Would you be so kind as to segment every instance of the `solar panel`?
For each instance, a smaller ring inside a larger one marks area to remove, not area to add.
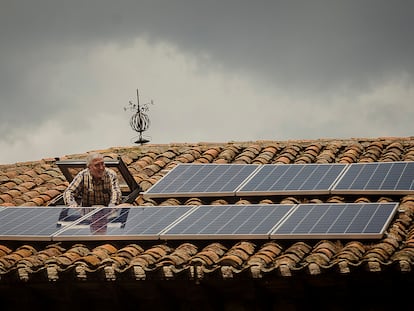
[[[81,222],[74,223],[53,236],[53,240],[57,241],[68,240],[128,240],[132,239],[147,240],[154,240],[159,239],[159,235],[161,231],[185,215],[191,208],[191,206],[161,206],[157,207],[138,207],[124,208],[118,207],[114,208],[104,207],[92,213],[88,217]]]
[[[261,166],[251,178],[237,190],[236,196],[249,195],[276,195],[280,194],[287,195],[292,195],[300,193],[317,194],[328,194],[332,185],[337,179],[345,168],[347,164],[294,164],[290,165],[276,164],[266,164]]]
[[[287,214],[295,205],[283,204],[269,204],[267,205],[221,205],[211,206],[205,205],[197,207],[184,218],[160,234],[161,239],[258,239],[268,239],[271,231]]]
[[[372,163],[354,163],[349,165],[343,175],[333,187],[331,193],[336,194],[345,194],[349,193],[356,194],[409,194],[414,193],[414,162],[374,162]]]
[[[162,178],[148,190],[143,193],[144,198],[169,197],[185,197],[193,195],[204,196],[234,196],[236,188],[253,173],[257,169],[258,165],[230,164],[178,164]]]
[[[319,204],[299,204],[289,215],[282,224],[273,231],[270,236],[273,239],[322,238],[381,238],[389,223],[397,210],[398,203],[351,203],[331,204],[327,203]]]
[[[81,219],[80,209],[71,209],[71,213],[67,213],[66,216],[62,216],[62,212],[64,209],[57,207],[10,207],[0,210],[0,239],[5,240],[46,240],[50,241],[53,234],[58,231],[64,226],[68,225],[72,218]]]

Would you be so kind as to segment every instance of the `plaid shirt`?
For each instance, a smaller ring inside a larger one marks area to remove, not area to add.
[[[106,206],[119,204],[121,200],[122,195],[116,173],[112,170],[106,168],[102,179],[96,180],[91,177],[88,167],[77,174],[63,194],[63,198],[66,205],[74,207],[79,205],[89,207],[93,205],[102,205]]]

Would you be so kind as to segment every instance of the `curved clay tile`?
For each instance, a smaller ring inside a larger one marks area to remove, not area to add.
[[[234,203],[237,205],[248,205],[252,203],[248,200],[244,199],[241,199],[236,202]]]
[[[116,248],[110,244],[104,244],[96,247],[90,252],[84,256],[83,256],[73,261],[77,265],[76,270],[78,274],[78,277],[82,278],[86,278],[86,271],[93,271],[89,269],[94,269],[100,267],[104,260],[108,259],[113,254],[116,252]],[[81,267],[78,266],[81,265]]]
[[[26,257],[19,261],[18,266],[19,269],[26,269],[26,275],[28,279],[28,273],[32,273],[38,270],[43,268],[45,261],[53,257],[61,255],[65,248],[59,247],[61,246],[54,244],[56,245],[50,245],[45,249],[42,250],[37,253],[35,253],[28,257]]]
[[[244,155],[240,155],[231,163],[236,164],[251,164],[252,162],[252,158],[245,154]]]
[[[79,264],[85,264],[90,267],[95,268],[93,267],[98,267],[101,263],[102,262],[100,258],[95,254],[88,254],[88,255],[81,257],[74,261],[74,263]]]
[[[205,247],[199,252],[194,255],[191,259],[189,263],[193,265],[200,265],[208,267],[210,267],[217,263],[227,250],[227,248],[221,244],[219,243],[211,243]]]
[[[382,162],[387,162],[400,161],[401,159],[401,153],[399,150],[395,150],[396,149],[392,150],[387,150],[382,156],[382,157],[378,160]]]
[[[258,165],[269,164],[270,162],[270,158],[265,158],[267,157],[261,155],[257,157],[250,163],[255,164],[260,164]]]
[[[371,203],[370,199],[366,197],[360,197],[356,199],[355,202],[356,203]]]
[[[412,271],[412,265],[414,261],[414,248],[410,247],[406,248],[403,248],[395,253],[392,257],[392,262],[396,263],[399,267],[400,271],[407,273]]]
[[[275,265],[278,267],[282,265],[286,265],[290,268],[297,266],[310,251],[311,251],[312,247],[303,242],[296,242],[284,251],[283,254],[278,257],[275,261]]]
[[[407,150],[402,159],[404,161],[414,161],[414,148],[409,148],[411,149]]]
[[[36,186],[35,183],[34,184],[31,180],[29,181],[25,181],[19,185],[19,186],[24,188],[28,190],[29,190],[35,187]]]
[[[306,164],[313,163],[315,159],[315,157],[310,154],[306,153],[301,155],[294,161],[294,163],[299,164]]]
[[[134,162],[134,159],[128,154],[123,154],[121,157],[122,160],[127,166]]]
[[[49,189],[45,191],[45,194],[49,196],[52,199],[59,195],[61,192],[55,189]]]
[[[159,261],[158,265],[173,265],[174,267],[181,266],[188,262],[191,258],[191,257],[197,253],[197,248],[198,247],[193,244],[189,243],[184,243],[180,245],[172,252],[172,253],[165,256]]]
[[[148,179],[141,181],[139,184],[142,190],[145,191],[152,187],[155,182],[156,182],[155,180]]]
[[[143,268],[153,265],[161,258],[162,258],[168,254],[171,253],[172,249],[169,246],[165,245],[155,245],[150,248],[139,254],[132,259],[130,263],[131,266],[139,266]]]
[[[36,251],[32,246],[28,245],[23,245],[16,250],[0,258],[0,271],[6,272],[7,271],[13,267],[22,259],[30,256],[36,253]]]
[[[17,187],[17,183],[16,183],[12,181],[10,181],[3,183],[0,187],[0,191],[4,193],[8,191],[13,189],[16,185]]]
[[[309,203],[314,204],[320,204],[324,203],[321,199],[315,198],[313,198],[309,200]]]
[[[100,259],[106,258],[110,255],[115,253],[117,250],[117,249],[114,245],[110,244],[106,243],[108,244],[103,244],[96,247],[92,250],[93,253],[97,255]]]
[[[169,159],[162,158],[158,158],[154,161],[153,165],[158,167],[159,169],[160,170],[161,170],[166,167],[169,162],[170,162]]]
[[[168,206],[177,205],[181,205],[179,199],[174,198],[169,198],[171,199],[164,200],[161,204],[160,202],[159,206]]]
[[[228,164],[228,162],[224,159],[217,159],[213,161],[213,163],[218,164]]]
[[[244,262],[248,260],[248,259],[254,252],[255,246],[253,243],[245,241],[241,241],[243,242],[239,242],[229,249],[225,254],[219,261],[218,264],[222,265],[223,266],[241,267]]]
[[[199,158],[193,162],[194,164],[199,163],[206,164],[211,163],[212,159],[211,160],[211,161],[207,158],[203,156]]]
[[[252,163],[253,164],[269,164],[272,162],[274,155],[274,153],[267,151],[263,151],[256,157]]]
[[[103,262],[115,264],[117,269],[118,269],[125,266],[129,264],[132,259],[142,253],[144,250],[142,247],[136,244],[130,244],[126,246],[125,246],[120,249],[114,254],[109,258],[104,260]]]
[[[155,161],[161,160],[163,162],[167,163],[169,162],[176,157],[180,153],[176,150],[170,149],[160,154],[155,157]]]
[[[185,153],[180,155],[176,158],[176,162],[179,163],[190,163],[194,161],[200,156],[198,154],[197,158],[193,153]]]
[[[81,244],[76,244],[71,248],[67,250],[60,255],[46,260],[46,264],[55,264],[59,266],[60,268],[64,268],[72,264],[77,260],[88,254],[90,251],[87,247]]]
[[[359,163],[360,162],[377,162],[381,156],[383,148],[383,144],[379,142],[372,142],[365,150],[363,154],[360,157]]]
[[[203,203],[201,199],[199,198],[191,198],[187,199],[184,203],[184,205],[203,205]]]
[[[345,261],[354,265],[359,263],[365,253],[365,249],[363,244],[361,242],[357,241],[351,241],[346,244],[341,250],[339,250],[335,257],[337,261]]]
[[[277,243],[272,241],[273,242],[268,242],[261,246],[259,250],[254,253],[249,259],[247,263],[249,265],[259,265],[265,267],[272,265],[274,260],[281,254],[283,247],[278,244]]]
[[[393,142],[387,146],[386,147],[384,151],[384,156],[385,156],[389,153],[393,153],[396,155],[400,158],[403,156],[404,150],[404,146],[399,142]]]
[[[11,195],[4,193],[6,194],[0,194],[0,204],[9,205],[9,207],[12,203],[13,205],[13,197]]]
[[[40,197],[38,197],[31,199],[32,200],[26,202],[20,205],[25,206],[41,206],[45,205],[45,203],[44,199]]]
[[[234,145],[230,145],[225,147],[224,148],[218,156],[217,158],[217,162],[219,160],[223,160],[228,163],[231,163],[236,157],[239,153],[239,149],[235,146]]]
[[[32,199],[38,197],[41,192],[40,190],[40,192],[36,190],[31,190],[33,191],[29,191],[25,193],[25,197],[26,196],[30,199]]]
[[[215,199],[217,200],[214,200],[209,204],[214,205],[226,205],[230,203],[227,200],[223,199]]]
[[[335,160],[336,154],[334,153],[330,150],[326,150],[320,154],[316,159],[315,163],[321,164],[326,163],[335,163]]]
[[[343,203],[345,202],[345,198],[337,195],[335,195],[330,197],[325,201],[328,203]]]
[[[146,174],[148,176],[152,176],[161,171],[162,167],[154,163],[149,165],[147,165],[144,169],[143,167],[142,172]]]
[[[219,147],[215,147],[217,148],[210,148],[203,153],[201,157],[202,158],[204,158],[208,160],[208,162],[213,162],[214,159],[218,156],[221,151],[221,148]]]
[[[338,162],[339,163],[346,164],[350,164],[355,162],[355,159],[352,158],[348,156],[344,156],[340,158]]]
[[[337,252],[339,248],[336,244],[330,241],[320,241],[314,248],[311,252],[305,259],[308,264],[313,263],[318,266],[309,267],[309,269],[314,269],[310,272],[313,274],[319,273],[320,271],[318,267],[325,267],[329,266],[331,260]]]
[[[289,156],[290,157],[283,155],[281,155],[277,157],[274,161],[274,163],[278,163],[287,164],[291,163],[291,158],[293,157]]]
[[[373,245],[369,250],[368,250],[364,256],[364,260],[365,259],[369,261],[377,261],[382,264],[386,264],[390,259],[396,250],[397,247],[394,245],[385,241]]]
[[[273,154],[274,157],[278,152],[279,152],[281,148],[280,147],[277,143],[273,144],[267,145],[263,148],[262,152],[265,152]]]
[[[199,158],[202,154],[203,151],[202,150],[200,147],[196,146],[197,147],[189,147],[189,148],[184,150],[181,154],[177,156],[176,161],[178,161],[179,157],[183,156],[190,155],[194,160]],[[193,161],[192,159],[191,163]]]
[[[11,253],[12,251],[13,250],[4,245],[0,244],[0,258]]]
[[[287,198],[283,198],[280,203],[283,204],[299,204],[301,203],[299,199],[294,197],[285,197]]]
[[[18,176],[18,174],[19,174],[17,170],[13,170],[9,171],[6,171],[5,174],[8,178],[8,179],[12,179]]]
[[[274,202],[270,199],[261,199],[259,202],[259,204],[274,204]]]
[[[262,149],[263,148],[259,145],[251,145],[247,147],[238,155],[240,156],[244,155],[252,159],[252,160],[258,155],[259,155]],[[236,158],[237,160],[237,157]]]

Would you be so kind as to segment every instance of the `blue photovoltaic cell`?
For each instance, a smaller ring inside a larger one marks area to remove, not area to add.
[[[200,206],[170,228],[161,234],[161,239],[178,239],[182,238],[195,239],[238,239],[242,238],[261,239],[267,239],[273,227],[280,222],[293,207],[295,205],[283,204],[270,204],[268,205],[220,205]]]
[[[67,213],[62,218],[62,211],[68,208],[52,207],[10,207],[0,210],[0,239],[7,240],[51,240],[51,236],[56,232],[62,229],[62,222],[66,224],[66,220],[76,214],[80,217],[79,210],[73,209],[73,213]]]
[[[383,193],[398,194],[407,194],[414,193],[414,162],[374,162],[372,163],[356,163],[350,164],[348,168],[332,189],[332,194],[344,194],[348,193],[359,194],[379,194]]]
[[[260,195],[283,194],[285,195],[301,193],[320,194],[327,194],[333,184],[338,178],[346,166],[345,164],[299,164],[285,165],[281,164],[277,165],[267,164],[261,166],[258,170],[245,184],[240,187],[236,193],[237,196],[246,195]]]
[[[397,209],[398,203],[339,203],[331,204],[327,203],[321,204],[299,204],[289,215],[282,224],[275,229],[271,234],[271,238],[277,239],[284,238],[381,238],[384,232],[395,213]]]
[[[73,240],[77,239],[82,240],[127,240],[131,239],[146,240],[157,240],[161,231],[176,221],[190,210],[192,206],[160,206],[158,207],[150,207],[112,208],[104,207],[91,214],[86,221],[69,226],[54,236],[52,240]]]
[[[234,196],[236,188],[252,174],[259,165],[227,164],[180,164],[175,167],[143,194],[144,198],[165,197],[183,197],[191,195],[206,196],[220,195],[221,196]]]

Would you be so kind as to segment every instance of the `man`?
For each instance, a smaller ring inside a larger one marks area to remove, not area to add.
[[[65,204],[71,207],[76,207],[80,206],[89,207],[96,205],[110,206],[114,206],[120,203],[122,195],[116,173],[112,170],[105,167],[103,156],[98,153],[91,153],[86,160],[86,168],[78,173],[64,192],[63,197]]]

